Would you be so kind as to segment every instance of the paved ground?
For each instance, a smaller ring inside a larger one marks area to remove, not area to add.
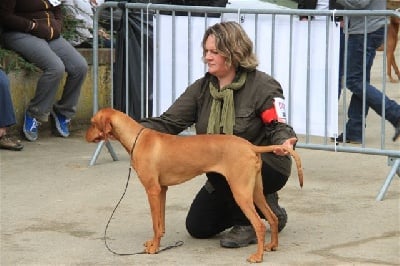
[[[170,188],[167,195],[166,234],[162,241],[164,247],[180,240],[184,242],[183,246],[165,251],[156,255],[117,256],[108,251],[104,244],[104,229],[114,207],[122,194],[127,179],[129,164],[128,155],[117,142],[111,143],[120,160],[114,163],[104,148],[94,167],[87,166],[97,145],[84,142],[84,129],[74,129],[69,139],[56,138],[43,131],[40,138],[36,143],[24,142],[25,147],[22,152],[0,151],[1,236],[0,265],[11,265],[246,265],[246,257],[255,250],[255,246],[238,249],[224,249],[219,246],[219,236],[206,240],[194,240],[187,234],[184,224],[188,208],[195,194],[205,181],[204,175],[182,185]],[[375,199],[390,169],[384,156],[350,154],[298,149],[303,162],[305,177],[304,189],[299,189],[297,178],[294,174],[280,193],[282,206],[286,207],[289,217],[288,225],[280,234],[280,246],[278,251],[264,254],[264,265],[400,265],[400,179],[395,177],[384,200],[377,203]],[[134,172],[127,193],[111,222],[107,238],[112,249],[120,253],[141,252],[143,242],[151,236],[152,230],[147,200],[143,189]],[[378,144],[380,139],[378,131],[380,120],[376,113],[370,112],[367,123],[367,141]],[[400,103],[399,84],[387,84],[389,95]],[[387,142],[391,149],[400,149],[400,142],[395,143]],[[393,128],[386,122],[388,136],[392,136]],[[379,70],[382,66],[378,64],[374,68]]]
[[[112,144],[120,160],[113,163],[106,149],[102,151],[94,167],[87,166],[97,145],[86,143],[83,138],[84,130],[75,130],[69,139],[56,138],[44,132],[36,143],[24,142],[26,148],[21,152],[0,151],[1,235],[1,265],[246,265],[245,258],[255,250],[255,246],[232,250],[219,248],[219,236],[208,240],[194,240],[187,234],[184,224],[186,212],[196,192],[204,182],[204,175],[182,185],[173,187],[168,191],[166,236],[162,239],[162,245],[166,246],[181,240],[185,242],[183,246],[154,255],[117,256],[109,252],[104,246],[104,231],[106,223],[115,205],[122,194],[127,179],[129,163],[127,154],[117,142]],[[278,251],[264,254],[265,265],[278,265],[400,265],[400,249],[400,186],[399,177],[394,179],[384,200],[378,203],[375,198],[389,170],[386,157],[367,155],[338,153],[298,149],[304,165],[305,179],[304,189],[299,189],[296,176],[292,176],[287,185],[280,193],[282,206],[286,208],[289,215],[289,223],[280,236],[280,246]],[[111,223],[107,238],[115,252],[126,253],[141,251],[143,242],[151,236],[151,225],[147,201],[142,187],[134,173],[127,193]],[[379,126],[378,118],[372,111],[368,118],[368,129]],[[389,84],[391,93],[399,100],[400,94],[394,84]],[[379,136],[369,134],[368,140],[379,142]],[[399,150],[400,142],[391,147]],[[390,137],[393,129],[388,125]]]
[[[70,139],[44,137],[35,143],[25,143],[24,152],[1,152],[1,265],[245,265],[245,259],[256,247],[231,250],[219,248],[219,236],[208,240],[193,240],[185,231],[184,220],[189,205],[196,192],[205,181],[203,176],[181,185],[173,187],[168,191],[166,236],[161,242],[165,246],[180,240],[185,241],[183,246],[154,255],[115,256],[106,249],[103,241],[105,225],[124,188],[128,173],[128,157],[118,143],[112,143],[120,160],[113,162],[107,152],[103,150],[95,166],[87,167],[96,145],[83,142],[83,131],[75,131]],[[400,252],[399,209],[400,183],[398,177],[394,180],[384,200],[380,202],[375,201],[375,197],[389,169],[386,165],[386,157],[337,153],[298,149],[303,161],[305,174],[305,187],[299,190],[297,179],[293,176],[286,187],[281,191],[281,203],[288,211],[289,223],[280,236],[280,247],[278,251],[265,254],[265,262],[272,265],[398,265]],[[111,247],[118,253],[128,253],[142,250],[142,244],[151,234],[150,216],[144,190],[134,174],[127,193],[111,223],[108,235]]]
[[[200,177],[184,184],[169,188],[167,203],[167,220],[166,235],[161,242],[164,247],[180,240],[185,241],[183,246],[154,255],[117,256],[109,252],[104,245],[104,230],[107,221],[124,188],[128,173],[128,157],[118,143],[112,144],[121,160],[113,162],[104,148],[95,166],[87,167],[96,145],[84,143],[82,131],[77,131],[68,139],[44,137],[35,143],[25,143],[24,152],[13,152],[1,151],[1,265],[245,265],[245,258],[255,250],[255,246],[232,250],[219,248],[219,236],[208,240],[193,240],[186,232],[184,225],[185,216],[192,199],[204,182],[204,177]],[[293,176],[286,187],[280,192],[282,205],[288,210],[289,223],[280,236],[280,247],[278,251],[264,254],[265,265],[399,265],[400,245],[399,212],[400,183],[398,177],[394,180],[384,200],[380,202],[375,201],[375,197],[389,169],[386,165],[386,157],[337,153],[299,149],[305,172],[305,187],[299,190],[297,179]],[[142,251],[142,244],[151,234],[151,223],[146,197],[143,189],[137,178],[133,176],[126,195],[111,223],[108,235],[111,247],[119,253]]]

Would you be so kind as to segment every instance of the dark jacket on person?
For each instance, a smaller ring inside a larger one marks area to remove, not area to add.
[[[298,0],[298,9],[312,9],[310,10],[316,9],[318,0]],[[336,2],[338,1],[336,0],[329,0],[329,10],[340,9],[344,9],[344,7]],[[342,18],[341,16],[335,16],[335,21],[339,21],[343,19]],[[307,16],[300,16],[300,19],[307,18],[309,17]],[[311,19],[313,18],[312,16]]]
[[[40,38],[47,40],[52,40],[60,37],[63,22],[62,15],[61,5],[55,6],[55,7],[50,4],[48,0],[0,0],[0,23],[5,31],[15,31],[29,33]]]
[[[248,140],[252,143],[258,145],[282,144],[285,140],[297,136],[292,128],[287,124],[276,122],[269,124],[265,124],[261,118],[261,113],[273,106],[275,97],[283,98],[283,91],[279,83],[273,78],[267,74],[258,70],[248,72],[246,82],[242,88],[234,91],[235,124],[233,130],[233,134]],[[204,77],[199,79],[189,86],[185,91],[172,105],[172,106],[159,117],[143,119],[141,125],[163,132],[174,134],[178,134],[194,124],[197,134],[206,134],[213,99],[210,93],[209,83],[212,79],[215,84],[217,79],[207,72]],[[286,176],[290,176],[291,164],[291,159],[287,156],[278,156],[272,153],[266,153],[262,155],[263,161]]]

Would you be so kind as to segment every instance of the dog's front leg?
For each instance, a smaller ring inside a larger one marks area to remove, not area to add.
[[[161,230],[162,223],[161,220],[161,188],[159,187],[154,187],[147,190],[148,199],[150,206],[151,213],[153,225],[153,229],[154,235],[152,240],[149,240],[144,244],[146,248],[145,247],[145,252],[150,254],[154,254],[158,252],[160,244],[161,237],[163,236],[163,230]]]

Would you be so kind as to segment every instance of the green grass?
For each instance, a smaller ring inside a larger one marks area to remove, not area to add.
[[[275,4],[282,6],[289,7],[287,8],[297,9],[297,2],[294,0],[260,0],[262,1]]]

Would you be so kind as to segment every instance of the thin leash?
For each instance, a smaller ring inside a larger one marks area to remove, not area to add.
[[[107,223],[104,232],[104,242],[107,249],[112,253],[116,255],[123,256],[133,255],[142,254],[146,254],[146,251],[127,253],[119,253],[111,249],[107,242],[107,231],[112,218],[115,212],[120,204],[126,193],[128,187],[131,174],[131,171],[132,167],[129,167],[129,171],[127,181],[123,193],[118,202],[113,210]],[[169,249],[181,246],[185,243],[182,241],[178,241],[174,243],[176,244],[171,245],[159,250],[156,254]],[[135,147],[139,136],[145,128],[141,128],[136,137],[131,150],[130,154],[131,156]]]

